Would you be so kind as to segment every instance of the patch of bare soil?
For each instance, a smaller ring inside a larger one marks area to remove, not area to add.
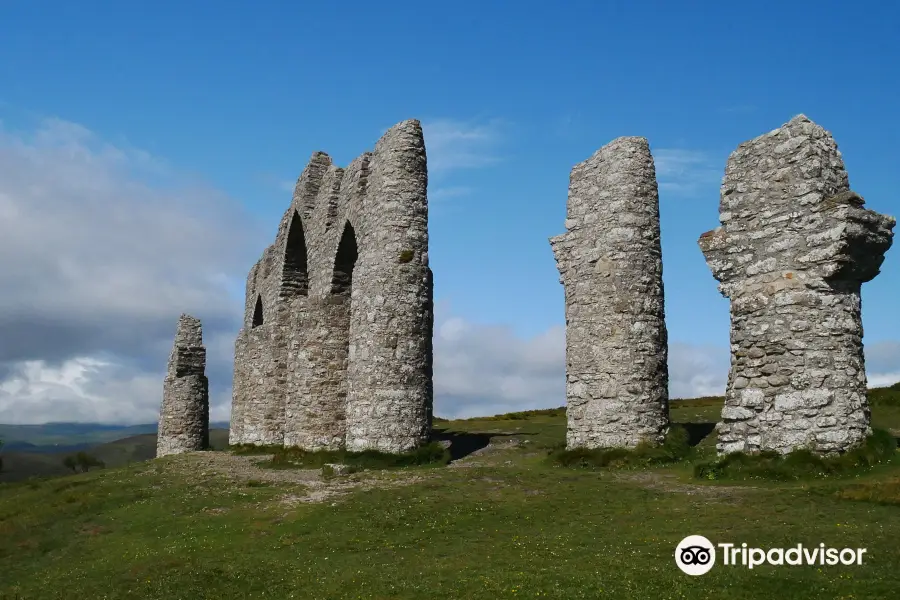
[[[173,457],[172,467],[190,476],[216,474],[233,481],[245,483],[251,481],[279,484],[296,484],[296,488],[281,499],[288,506],[303,503],[319,503],[342,496],[357,489],[364,490],[379,487],[391,487],[411,484],[427,479],[426,474],[397,471],[365,471],[344,476],[324,478],[319,469],[272,469],[261,467],[255,463],[271,459],[271,455],[242,456],[220,451],[214,452],[192,452]]]

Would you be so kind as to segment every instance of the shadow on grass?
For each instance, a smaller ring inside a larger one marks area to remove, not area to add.
[[[449,450],[452,461],[459,460],[471,454],[488,446],[493,438],[514,437],[533,435],[533,433],[485,433],[453,431],[435,428],[432,435],[432,439],[437,442],[449,442]]]
[[[716,423],[712,422],[693,423],[689,422],[687,423],[679,423],[678,425],[682,427],[687,431],[688,439],[688,445],[691,447],[697,446],[715,430]]]

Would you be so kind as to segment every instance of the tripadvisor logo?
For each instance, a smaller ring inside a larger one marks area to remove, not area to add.
[[[684,572],[690,575],[701,575],[706,573],[714,566],[716,558],[715,548],[711,542],[705,537],[698,535],[692,535],[683,539],[676,548],[675,555],[675,561],[679,568]]]
[[[751,547],[746,544],[723,543],[715,544],[703,536],[692,535],[683,539],[677,546],[675,552],[675,564],[685,573],[693,576],[705,574],[716,564],[717,552],[718,547],[723,566],[742,566],[750,569],[765,564],[776,566],[816,565],[820,566],[851,565],[862,565],[863,555],[868,551],[864,548],[846,548],[840,549],[827,547],[823,544],[811,547],[807,547],[801,544],[788,548],[776,548],[766,549]]]

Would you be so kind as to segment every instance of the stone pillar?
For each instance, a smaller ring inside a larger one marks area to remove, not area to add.
[[[701,236],[699,243],[722,294],[731,300],[731,364],[717,446],[720,453],[773,450],[784,453],[805,447],[820,453],[842,452],[858,444],[871,432],[862,341],[860,285],[876,276],[892,241],[894,219],[863,208],[864,200],[851,190],[840,152],[831,134],[801,114],[782,127],[739,146],[729,157],[721,190],[720,227]]]
[[[408,120],[390,129],[377,144],[369,163],[368,189],[361,208],[360,254],[353,276],[348,379],[347,448],[351,450],[374,449],[385,452],[402,452],[418,447],[430,439],[432,396],[431,368],[432,332],[431,274],[428,266],[427,197],[427,173],[424,140],[419,121]]]
[[[209,443],[209,413],[208,382],[205,375],[206,351],[202,343],[201,321],[183,313],[179,319],[174,345],[169,361],[163,389],[163,398],[158,426],[157,443],[157,457],[205,449]]]
[[[566,226],[567,232],[550,240],[565,291],[566,347],[567,444],[568,448],[632,447],[641,442],[662,443],[668,427],[667,329],[665,324],[658,195],[654,164],[646,138],[626,137],[616,139],[573,168],[570,178]]]

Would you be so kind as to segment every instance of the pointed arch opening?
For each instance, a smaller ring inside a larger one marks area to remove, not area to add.
[[[257,297],[254,311],[251,326],[251,328],[255,328],[259,326],[263,325],[264,321],[263,308],[262,300],[260,295],[257,295]]]
[[[283,296],[308,296],[308,280],[307,249],[301,216],[295,211],[290,222],[285,249],[281,287]]]
[[[342,295],[349,296],[352,289],[352,283],[353,273],[358,257],[358,249],[355,231],[351,224],[347,222],[338,246],[333,275],[331,293],[335,295]]]

